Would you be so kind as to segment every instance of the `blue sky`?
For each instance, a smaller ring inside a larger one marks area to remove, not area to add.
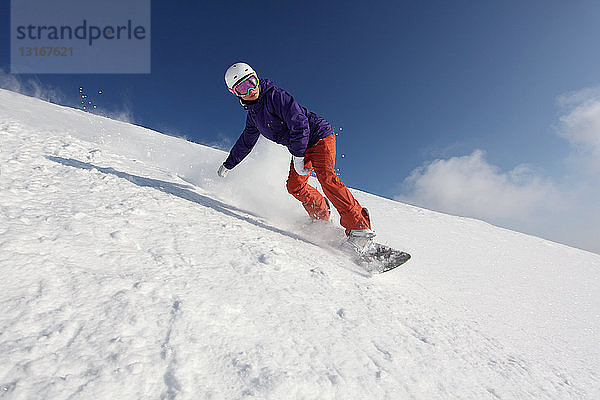
[[[245,114],[223,83],[224,70],[235,61],[247,61],[262,75],[290,91],[301,104],[329,120],[335,128],[343,128],[338,139],[338,166],[345,184],[365,191],[446,212],[482,218],[498,224],[600,252],[600,246],[590,238],[595,229],[582,222],[566,233],[546,220],[559,215],[566,221],[574,214],[567,204],[582,200],[577,208],[588,207],[579,219],[599,218],[597,208],[587,201],[598,177],[593,166],[576,164],[582,147],[595,146],[596,132],[583,145],[574,129],[590,123],[575,120],[567,127],[563,120],[586,104],[595,104],[600,77],[600,52],[595,44],[600,36],[600,3],[596,1],[515,1],[305,2],[179,2],[153,1],[152,6],[152,73],[148,75],[19,75],[24,86],[32,80],[62,104],[79,105],[79,88],[84,87],[101,109],[112,113],[127,112],[134,122],[167,133],[184,136],[201,143],[229,147],[242,130]],[[5,23],[1,33],[0,69],[9,70],[9,26]],[[497,204],[497,193],[513,193],[516,205],[530,204],[530,213],[514,212],[515,204]],[[4,20],[9,20],[8,2],[1,3]],[[579,190],[587,193],[576,199],[566,198]],[[460,187],[464,199],[454,193]]]

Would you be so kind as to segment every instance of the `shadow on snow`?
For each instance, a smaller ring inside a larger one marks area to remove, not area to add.
[[[73,159],[69,159],[53,156],[44,156],[49,160],[63,165],[86,170],[90,170],[94,169],[106,174],[111,174],[123,179],[125,179],[141,187],[150,187],[215,210],[228,216],[236,218],[256,226],[309,244],[318,245],[298,235],[266,224],[255,219],[256,215],[248,211],[243,210],[206,196],[199,194],[193,190],[193,186],[180,184],[154,179],[142,177],[130,174],[110,168],[101,167],[88,163]]]

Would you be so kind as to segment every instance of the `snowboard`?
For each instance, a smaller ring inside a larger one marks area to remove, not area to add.
[[[356,264],[371,274],[380,274],[394,269],[408,261],[412,257],[408,253],[394,249],[385,245],[373,242],[369,247],[358,255],[354,260],[355,264]]]

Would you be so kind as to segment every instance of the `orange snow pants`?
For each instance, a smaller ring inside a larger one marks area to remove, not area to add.
[[[331,134],[307,149],[305,153],[305,167],[314,171],[325,195],[330,201],[340,214],[340,224],[345,228],[346,236],[351,230],[371,228],[369,216],[343,183],[339,179],[334,169],[335,165],[336,145],[335,134]],[[313,187],[308,184],[310,175],[299,175],[295,169],[292,161],[286,187],[289,193],[301,202],[312,219],[329,220],[329,211],[324,197]]]

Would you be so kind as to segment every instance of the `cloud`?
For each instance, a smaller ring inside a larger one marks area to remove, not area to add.
[[[519,165],[507,172],[503,172],[496,166],[486,162],[484,150],[475,150],[471,155],[435,160],[413,171],[404,182],[404,195],[395,196],[398,200],[449,213],[494,221],[515,218],[523,218],[541,213],[545,210],[557,207],[560,203],[558,191],[550,179],[544,178],[528,164]]]
[[[560,123],[558,132],[560,136],[568,140],[571,146],[572,152],[568,158],[569,162],[576,168],[587,174],[594,175],[600,175],[600,89],[586,89],[559,97],[558,104],[568,112],[560,118]]]
[[[600,88],[587,88],[557,97],[560,113],[556,127],[556,134],[565,139],[569,145],[564,147],[564,152],[554,157],[566,161],[566,169],[559,175],[550,177],[545,175],[543,170],[527,164],[518,165],[510,170],[503,170],[487,161],[483,150],[475,150],[469,155],[431,161],[414,170],[403,182],[401,192],[394,199],[441,212],[481,219],[497,225],[600,253],[600,241],[598,237],[600,222],[600,123]]]

